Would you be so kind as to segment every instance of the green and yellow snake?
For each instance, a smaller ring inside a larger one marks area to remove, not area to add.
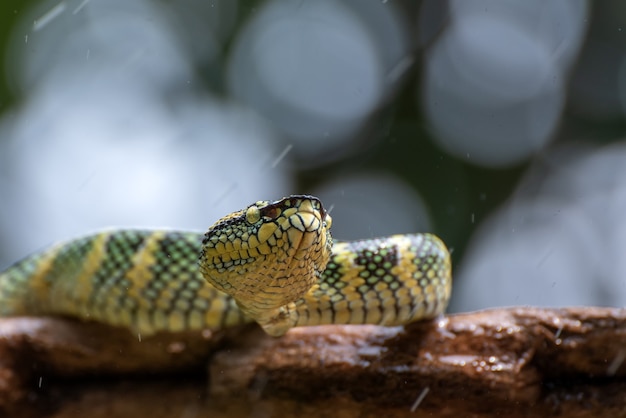
[[[62,315],[124,327],[146,336],[161,331],[175,332],[206,329],[217,330],[255,320],[269,335],[280,336],[293,327],[326,324],[365,324],[396,325],[435,317],[445,311],[451,291],[451,269],[449,253],[440,239],[430,234],[411,234],[351,242],[332,242],[330,234],[331,218],[316,197],[296,194],[274,202],[260,201],[220,219],[205,234],[162,230],[119,230],[98,233],[57,245],[19,261],[0,274],[0,316]]]

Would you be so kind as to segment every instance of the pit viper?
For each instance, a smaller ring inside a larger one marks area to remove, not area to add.
[[[330,233],[332,221],[319,199],[306,195],[292,195],[276,201],[260,201],[220,219],[204,233],[161,230],[118,230],[104,231],[55,245],[19,261],[0,274],[0,316],[68,316],[123,327],[146,336],[160,331],[173,332],[208,329],[216,330],[255,321],[270,335],[280,336],[293,327],[326,324],[362,324],[397,325],[438,316],[445,310],[451,293],[451,266],[449,253],[441,240],[428,232],[348,242],[333,242]]]

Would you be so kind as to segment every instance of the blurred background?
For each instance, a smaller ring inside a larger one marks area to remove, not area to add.
[[[2,0],[0,8],[0,268],[53,242],[107,227],[160,227],[203,230],[220,216],[258,200],[296,193],[317,194],[331,211],[335,239],[352,239],[428,230],[442,236],[454,254],[455,280],[451,312],[506,305],[626,305],[626,103],[626,4],[620,1],[539,0],[269,0],[265,1],[207,0]]]

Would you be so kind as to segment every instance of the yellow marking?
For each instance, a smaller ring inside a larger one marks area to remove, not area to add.
[[[420,318],[424,316],[425,308],[425,304],[424,306],[423,302],[421,302],[417,304],[412,316],[412,318]]]
[[[351,302],[354,301],[362,300],[363,296],[357,291],[351,291],[345,295],[347,301]]]
[[[367,323],[378,324],[381,320],[381,312],[379,306],[379,302],[376,300],[371,300],[367,305],[366,315],[366,319]]]
[[[375,284],[374,289],[380,293],[388,289],[388,284],[383,281],[381,281]]]
[[[227,308],[224,297],[219,298],[214,298],[211,303],[211,308],[205,314],[204,321],[205,325],[215,329],[219,326],[224,312]]]
[[[382,307],[385,309],[389,309],[395,307],[397,301],[393,296],[390,291],[386,291],[388,292],[382,295],[381,294],[382,303]]]
[[[135,325],[132,327],[135,332],[139,332],[148,335],[154,333],[154,330],[152,322],[147,310],[141,309],[136,312]]]
[[[349,309],[355,311],[363,309],[364,305],[364,298],[360,298],[349,302]]]
[[[203,323],[204,318],[201,312],[196,310],[194,310],[190,312],[188,320],[189,322],[189,327],[192,329],[201,329],[204,325],[205,327],[204,321]]]
[[[395,291],[395,295],[398,300],[404,300],[408,299],[408,289],[405,287],[401,287]]]
[[[282,211],[281,216],[282,216],[286,218],[290,218],[290,217],[298,212],[298,208],[294,207],[290,207]]]
[[[327,307],[320,306],[321,313],[320,318],[320,323],[324,324],[328,324],[332,323],[332,311],[326,306]]]
[[[292,245],[288,248],[291,249],[295,246],[299,246],[303,236],[302,232],[298,230],[291,229],[287,231],[287,234],[288,240],[291,244]]]
[[[55,283],[47,281],[46,278],[59,252],[63,248],[59,246],[48,252],[48,254],[38,261],[37,269],[29,280],[28,285],[30,289],[30,294],[28,299],[33,300],[36,305],[43,304],[47,305],[56,300],[50,296],[53,294],[50,290],[51,285],[55,284]],[[10,311],[14,314],[27,314],[27,306],[19,306],[23,301],[15,300],[16,301],[10,300],[2,303],[12,302],[13,307]],[[37,310],[37,305],[32,308]]]
[[[412,297],[413,296],[414,297],[423,293],[422,288],[418,285],[417,281],[410,279],[412,280],[407,280],[405,286],[409,291]]]
[[[319,229],[320,224],[319,223],[319,219],[315,214],[311,213],[304,213],[298,218],[301,219],[302,225],[302,229],[308,231],[316,230]]]
[[[309,315],[302,313],[300,314],[300,318],[305,324],[316,325],[321,324],[321,318],[317,310],[305,306],[305,308],[303,309],[298,309],[302,312],[307,312],[308,314]]]
[[[269,246],[264,243],[256,247],[256,248],[261,255],[269,255],[274,251],[278,249],[275,247],[271,247]]]
[[[351,317],[351,313],[348,306],[348,302],[346,300],[342,300],[334,304],[335,314],[335,319],[334,323],[341,324],[346,324],[350,322]]]
[[[408,303],[404,302],[398,302],[398,306],[399,308],[397,316],[399,322],[400,321],[406,321],[410,319],[410,309]]]
[[[167,234],[163,231],[157,231],[147,237],[142,245],[132,258],[132,263],[133,267],[127,272],[127,277],[131,284],[125,293],[130,297],[138,301],[144,300],[144,296],[140,293],[151,281],[155,280],[154,274],[150,270],[157,262],[155,255],[160,243]]]
[[[248,251],[250,257],[254,258],[258,258],[261,254],[259,252],[257,248],[250,248]]]
[[[262,225],[259,229],[257,233],[258,241],[262,243],[265,243],[268,239],[268,238],[272,236],[277,226],[273,223],[267,223]]]
[[[289,220],[285,220],[284,224],[289,224],[299,231],[305,231],[306,229],[304,224],[303,223],[303,218],[308,215],[308,216],[312,216],[314,215],[307,214],[303,214],[300,216],[292,216],[290,219],[290,223]]]
[[[167,319],[166,315],[164,311],[160,309],[156,309],[153,314],[152,321],[155,327],[163,329],[165,329],[167,325]]]
[[[120,309],[117,314],[120,325],[123,325],[129,327],[133,324],[132,323],[131,311],[127,309]]]
[[[317,208],[313,206],[310,200],[302,200],[299,205],[298,207],[299,211],[304,213],[317,212],[318,210]]]
[[[225,314],[223,311],[224,317],[224,326],[228,326],[240,323],[241,312],[237,309],[233,307],[228,306],[226,309]]]
[[[366,323],[365,315],[365,311],[361,308],[360,308],[356,310],[351,310],[350,315],[350,323],[353,324],[362,324]]]
[[[49,294],[52,295],[51,306],[63,306],[67,304],[69,300],[75,299],[79,306],[86,306],[87,303],[94,290],[93,283],[93,277],[102,264],[102,262],[106,257],[106,242],[113,233],[102,233],[95,237],[92,243],[92,247],[86,256],[82,265],[82,269],[78,272],[76,277],[73,281],[63,280],[59,280],[58,283],[52,284],[57,289]],[[68,299],[66,295],[72,295],[73,299]]]
[[[171,289],[168,288],[162,292],[159,298],[157,299],[155,304],[156,308],[160,310],[165,312],[170,309],[170,303],[173,298],[174,294],[173,294]]]
[[[393,300],[393,292],[390,290],[386,288],[385,289],[381,289],[378,293],[378,298],[382,301],[383,305],[385,301],[388,300]]]
[[[251,235],[248,243],[251,250],[257,251],[256,249],[259,245],[260,244],[258,239],[256,235]]]
[[[172,311],[169,315],[168,330],[174,332],[179,332],[185,330],[185,319],[184,314],[178,311]]]

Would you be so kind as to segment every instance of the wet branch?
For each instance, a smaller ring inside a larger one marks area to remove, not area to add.
[[[123,417],[130,416],[179,416],[186,411],[213,416],[249,416],[251,412],[272,416],[379,416],[413,417],[422,415],[435,417],[548,416],[563,417],[626,416],[626,309],[582,308],[556,309],[512,308],[449,316],[440,320],[403,327],[335,326],[294,329],[282,338],[269,338],[254,326],[218,335],[201,334],[167,335],[144,338],[119,329],[58,319],[9,319],[0,321],[0,411],[36,416],[75,417],[89,409],[91,416]]]

